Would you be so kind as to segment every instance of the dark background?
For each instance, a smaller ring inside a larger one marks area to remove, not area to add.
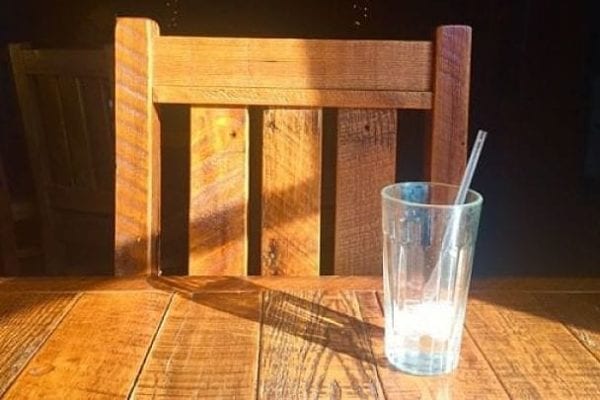
[[[489,0],[448,1],[360,0],[250,1],[228,0],[213,1],[175,0],[162,1],[10,0],[1,4],[0,57],[1,98],[0,103],[1,149],[14,190],[27,191],[30,184],[20,124],[11,81],[5,44],[26,41],[42,47],[97,47],[112,42],[115,15],[149,16],[157,20],[163,34],[341,38],[430,39],[435,26],[443,24],[467,24],[473,26],[473,52],[470,125],[472,138],[479,127],[490,132],[473,186],[483,194],[485,199],[474,274],[570,275],[599,276],[600,270],[600,8],[595,1]]]

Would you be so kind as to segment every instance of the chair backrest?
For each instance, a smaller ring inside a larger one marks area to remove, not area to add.
[[[191,117],[189,231],[189,273],[208,275],[245,275],[248,270],[248,226],[260,226],[260,273],[264,275],[318,275],[320,271],[321,219],[335,213],[333,254],[334,274],[376,274],[381,272],[380,187],[395,180],[396,154],[397,108],[431,110],[431,133],[427,141],[426,173],[429,180],[458,183],[466,159],[471,29],[462,25],[438,27],[434,41],[363,41],[181,37],[161,36],[156,22],[147,19],[123,18],[117,20],[115,44],[116,160],[115,268],[117,274],[159,273],[160,205],[160,122],[158,105],[162,103],[189,104]],[[336,108],[335,173],[322,168],[323,128],[323,107]],[[322,204],[322,185],[335,185],[334,205]],[[249,183],[260,186],[259,204],[249,204]],[[258,121],[250,119],[248,106],[261,106]],[[323,181],[323,177],[335,177],[333,184]]]
[[[49,274],[76,273],[97,273],[111,265],[113,241],[114,203],[114,126],[112,118],[112,49],[82,50],[31,49],[28,45],[14,44],[9,46],[14,78],[42,223],[42,242],[46,266]]]

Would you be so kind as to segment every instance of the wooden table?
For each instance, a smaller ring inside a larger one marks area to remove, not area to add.
[[[600,399],[600,279],[574,280],[542,279],[511,279],[473,282],[459,369],[453,375],[431,378],[410,376],[393,370],[384,358],[380,277],[321,278],[176,278],[0,279],[0,393],[7,398],[150,398],[221,398],[310,399],[314,398],[463,399],[505,398],[526,399]]]

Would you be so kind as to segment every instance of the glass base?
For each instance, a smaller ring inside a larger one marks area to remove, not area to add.
[[[426,353],[415,351],[390,351],[386,348],[386,356],[388,360],[393,366],[402,371],[414,375],[419,375],[430,376],[448,374],[454,371],[458,365],[458,358],[452,354],[444,353]]]

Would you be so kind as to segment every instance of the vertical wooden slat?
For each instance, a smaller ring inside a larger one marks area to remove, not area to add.
[[[137,399],[144,398],[159,398],[254,399],[256,395],[256,386],[261,304],[259,291],[249,293],[210,293],[196,294],[193,299],[180,296],[174,298],[160,330],[138,379],[132,397]]]
[[[0,350],[0,398],[38,349],[51,334],[64,316],[71,308],[79,295],[75,293],[7,293],[0,293]]]
[[[434,95],[432,115],[432,134],[429,142],[427,171],[428,179],[432,181],[459,184],[466,162],[468,130],[468,119],[471,41],[471,29],[466,26],[442,26],[437,29],[435,43],[434,88]]]
[[[322,110],[280,109],[267,109],[263,113],[262,214],[261,264],[262,275],[319,275],[321,162]]]
[[[246,108],[230,109],[191,107],[191,116],[189,231],[189,275],[246,275],[247,265],[247,218],[248,196],[248,112]]]
[[[152,100],[152,54],[153,38],[159,35],[158,25],[149,19],[121,18],[117,20],[115,57],[116,61],[115,79],[116,114],[116,189],[115,220],[115,274],[122,275],[145,273],[158,273],[159,247],[158,240],[160,225],[159,212],[160,208],[160,125],[157,111]]]
[[[87,116],[84,108],[80,84],[77,78],[62,76],[58,76],[58,82],[61,98],[61,103],[63,107],[65,128],[68,140],[68,146],[72,167],[73,181],[74,185],[89,188],[96,188],[96,183],[94,173],[94,165],[92,159],[86,120]],[[100,108],[92,111],[99,112]]]
[[[99,189],[114,191],[114,178],[113,174],[114,162],[114,136],[112,132],[113,128],[111,125],[112,115],[112,111],[109,107],[109,99],[105,98],[103,86],[108,84],[108,80],[105,81],[101,80],[88,78],[80,80],[81,99],[85,115],[86,128],[89,133],[89,141],[93,166],[94,178]]]
[[[64,255],[64,248],[58,241],[54,232],[55,218],[51,211],[49,195],[46,187],[52,183],[50,168],[47,167],[49,163],[47,149],[42,138],[44,130],[40,111],[35,98],[35,85],[27,74],[23,60],[22,51],[27,49],[27,45],[10,45],[9,49],[14,80],[26,138],[28,155],[32,170],[39,210],[42,221],[42,243],[47,273],[52,274],[57,274]]]
[[[338,123],[336,189],[335,236],[335,275],[380,275],[382,270],[380,189],[395,180],[397,119],[395,110],[362,110],[340,109],[338,113]]]
[[[63,107],[58,84],[58,77],[54,76],[39,75],[35,78],[37,89],[37,97],[38,105],[42,118],[44,131],[41,140],[42,144],[46,146],[50,170],[52,179],[52,183],[63,186],[70,186],[73,182],[73,177],[71,161],[71,156],[69,150]]]

